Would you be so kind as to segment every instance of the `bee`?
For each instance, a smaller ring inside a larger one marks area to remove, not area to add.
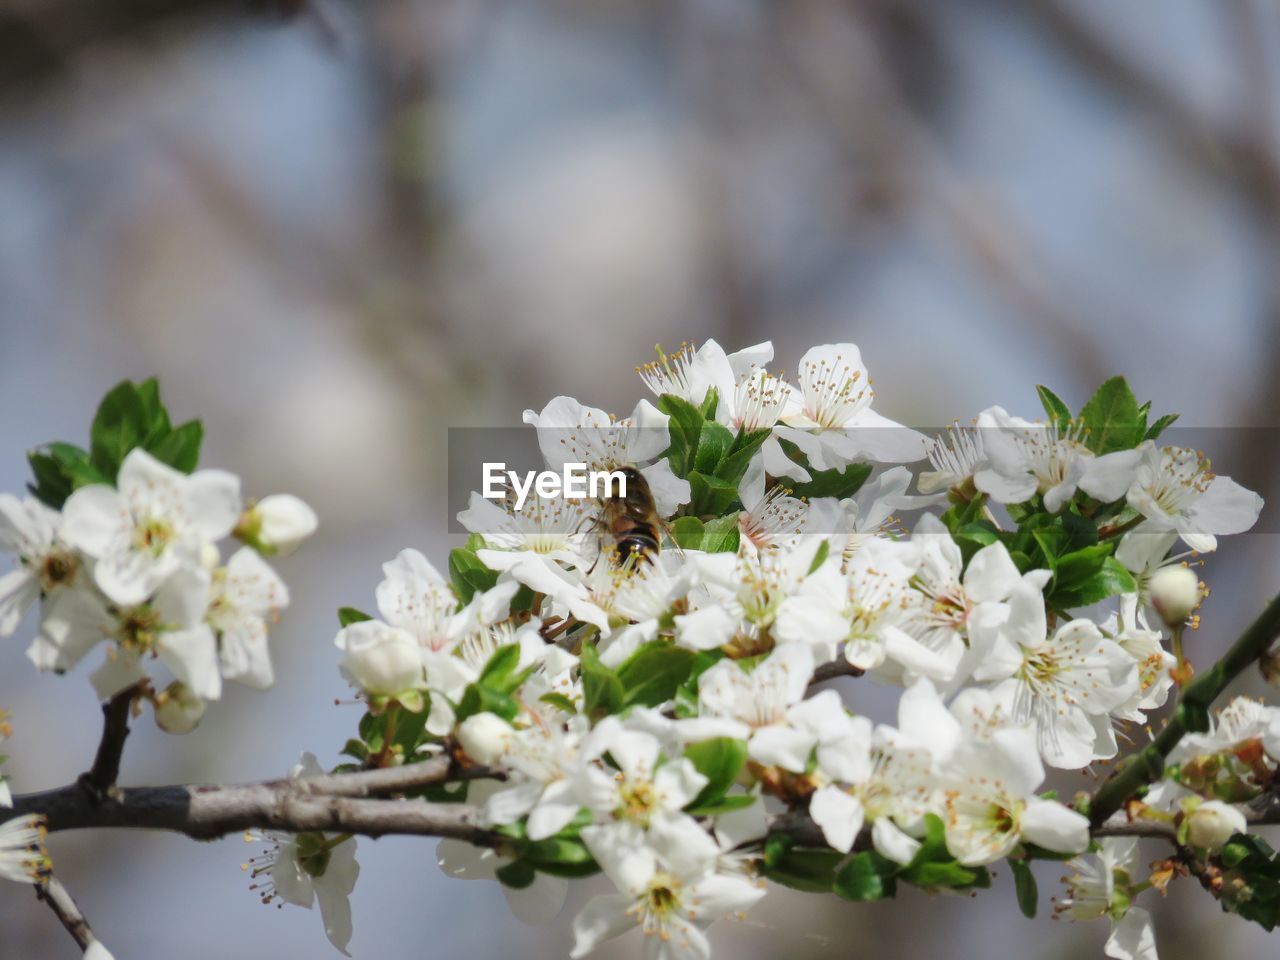
[[[659,513],[647,482],[639,470],[629,466],[618,469],[625,480],[625,494],[603,497],[600,516],[597,523],[605,543],[611,542],[619,564],[649,562],[659,553],[662,534],[667,528]]]

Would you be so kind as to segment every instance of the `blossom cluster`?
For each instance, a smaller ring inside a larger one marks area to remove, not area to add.
[[[440,844],[441,865],[454,876],[498,878],[520,916],[559,908],[568,879],[601,870],[617,890],[594,898],[575,919],[575,957],[636,926],[651,958],[708,957],[707,926],[758,901],[768,880],[860,900],[890,896],[899,881],[930,889],[986,886],[986,865],[1007,857],[1024,876],[1027,859],[1082,854],[1090,844],[1089,819],[1042,788],[1048,767],[1075,771],[1118,755],[1117,731],[1138,731],[1180,680],[1182,631],[1204,592],[1186,560],[1256,522],[1262,499],[1212,470],[1201,453],[1156,443],[1172,416],[1151,422],[1122,379],[1109,380],[1077,415],[1042,387],[1047,421],[1034,423],[996,407],[934,439],[873,412],[872,383],[855,344],[816,346],[801,358],[795,383],[767,370],[774,352],[767,342],[730,355],[712,340],[639,370],[657,402],[641,401],[625,419],[562,396],[527,414],[549,470],[573,461],[597,470],[629,470],[640,488],[616,502],[531,496],[498,503],[475,494],[459,518],[472,537],[451,554],[447,578],[414,549],[385,564],[374,617],[346,607],[337,640],[343,673],[370,708],[347,752],[358,766],[403,763],[442,749],[496,774],[463,787],[506,842],[482,850],[451,840]],[[845,674],[901,689],[896,721],[876,723],[858,710],[856,693],[817,684]],[[1246,825],[1206,826],[1214,800],[1179,815],[1188,843],[1211,852]],[[1149,930],[1133,911],[1119,940],[1145,944],[1140,951],[1109,944],[1111,956],[1155,956]],[[1104,878],[1127,853],[1108,847]],[[904,464],[929,461],[915,478]]]
[[[200,720],[208,702],[220,699],[224,679],[263,689],[273,684],[267,627],[289,600],[286,586],[262,556],[289,550],[316,529],[315,513],[297,497],[281,494],[246,503],[238,477],[221,470],[194,470],[202,434],[197,420],[172,429],[153,380],[140,385],[125,382],[107,395],[93,425],[91,452],[60,442],[30,456],[36,480],[26,498],[0,493],[0,549],[16,556],[17,566],[0,578],[0,637],[13,634],[30,608],[39,606],[39,626],[26,654],[39,670],[63,673],[74,668],[97,646],[106,646],[106,657],[89,677],[101,700],[144,683],[160,727],[172,733],[188,733]],[[233,537],[243,544],[224,560],[220,543]],[[172,680],[157,690],[155,664],[163,665]]]
[[[396,793],[478,811],[478,845],[443,839],[437,858],[449,876],[500,881],[516,916],[533,921],[559,912],[571,881],[602,873],[613,889],[591,898],[573,921],[575,958],[636,927],[654,960],[706,960],[712,923],[748,911],[775,883],[864,902],[894,896],[898,886],[965,892],[990,885],[989,864],[1008,862],[1024,913],[1036,912],[1035,859],[1072,860],[1059,916],[1112,920],[1109,957],[1155,960],[1151,915],[1134,899],[1193,866],[1229,909],[1269,926],[1280,922],[1280,860],[1250,829],[1241,806],[1274,789],[1280,753],[1280,711],[1240,698],[1179,742],[1149,789],[1129,793],[1126,814],[1166,828],[1183,856],[1145,873],[1133,838],[1096,839],[1087,794],[1063,801],[1045,778],[1112,761],[1193,678],[1182,644],[1207,593],[1196,570],[1221,538],[1253,527],[1262,498],[1214,472],[1201,452],[1159,443],[1173,415],[1153,419],[1122,378],[1108,379],[1077,413],[1042,386],[1043,421],[991,408],[943,433],[926,434],[884,418],[856,345],[819,345],[801,356],[794,381],[772,371],[771,343],[729,354],[712,340],[638,369],[651,394],[622,419],[563,395],[524,415],[549,471],[577,465],[626,477],[627,489],[582,499],[525,488],[497,501],[474,493],[457,520],[471,534],[441,569],[412,547],[384,563],[372,613],[343,606],[334,659],[365,710],[334,774],[443,762],[451,776]],[[90,679],[104,701],[123,691],[150,700],[163,730],[189,732],[228,680],[269,687],[268,628],[289,593],[264,558],[288,551],[316,529],[312,510],[288,494],[246,501],[233,474],[198,469],[199,422],[173,427],[152,382],[120,385],[102,402],[87,451],[60,442],[33,452],[31,497],[0,496],[0,542],[18,561],[0,580],[0,636],[14,633],[30,607],[40,607],[30,658],[39,669],[66,672],[101,644],[108,653]],[[353,934],[349,898],[359,875],[354,834],[315,832],[255,836],[269,846],[245,866],[262,901],[320,907],[326,935],[344,953]],[[39,816],[0,824],[0,876],[43,884],[50,870]],[[871,683],[897,693],[894,716],[874,718],[861,695]],[[323,768],[307,753],[287,783],[304,792]]]

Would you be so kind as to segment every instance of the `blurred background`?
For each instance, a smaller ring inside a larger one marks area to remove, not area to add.
[[[877,382],[879,411],[908,424],[944,424],[996,403],[1035,417],[1035,383],[1047,383],[1077,408],[1104,377],[1125,372],[1140,397],[1206,431],[1216,467],[1274,499],[1280,492],[1274,432],[1280,411],[1280,7],[1264,0],[691,0],[256,0],[0,0],[0,490],[22,490],[27,449],[54,438],[84,443],[95,401],[120,378],[158,375],[174,417],[205,419],[205,463],[242,473],[249,495],[294,491],[318,508],[322,533],[279,566],[295,602],[272,636],[279,683],[269,696],[233,686],[194,735],[167,738],[144,716],[124,758],[125,783],[244,780],[280,775],[307,748],[329,765],[359,715],[336,671],[334,608],[370,604],[382,562],[409,544],[442,561],[448,548],[444,453],[448,426],[518,424],[520,412],[562,392],[625,414],[643,392],[631,369],[663,345],[715,336],[729,349],[772,338],[784,371],[813,343],[856,340]],[[332,956],[317,914],[260,907],[238,865],[252,852],[239,838],[204,845],[162,834],[54,836],[57,870],[118,959]],[[874,906],[781,892],[712,935],[720,957],[1099,957],[1106,928],[1022,920],[1005,870],[975,904],[913,892]],[[555,925],[527,928],[511,917],[496,884],[446,881],[426,839],[360,840],[352,955],[364,958],[567,956],[580,889]],[[23,655],[31,624],[0,646],[0,704],[15,712],[8,771],[18,792],[64,784],[87,767],[101,722],[85,675],[37,677]],[[1233,539],[1203,570],[1213,590],[1191,656],[1207,664],[1280,585],[1280,542],[1258,533]],[[1156,909],[1162,957],[1274,957],[1275,943],[1183,880]],[[70,938],[26,888],[0,888],[0,958],[55,960],[77,956]],[[850,699],[881,712],[892,700],[851,682]],[[601,958],[640,956],[633,935],[600,951]],[[1046,898],[1061,871],[1048,863],[1039,875]]]

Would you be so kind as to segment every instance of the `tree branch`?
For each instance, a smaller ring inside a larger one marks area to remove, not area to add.
[[[1090,818],[1095,826],[1102,824],[1117,811],[1143,786],[1157,779],[1162,773],[1165,759],[1186,733],[1207,728],[1207,709],[1234,678],[1263,654],[1280,633],[1280,596],[1276,596],[1215,665],[1196,677],[1187,687],[1176,710],[1163,729],[1149,745],[1125,759],[1099,788],[1090,805]]]
[[[810,682],[811,685],[846,676],[855,677],[864,675],[865,671],[850,664],[845,658],[841,656],[834,660],[820,664],[815,669]]]
[[[118,788],[97,799],[80,783],[14,798],[13,815],[43,814],[50,832],[94,828],[166,829],[199,839],[212,839],[249,829],[268,829],[286,832],[325,831],[351,833],[374,837],[386,834],[425,835],[458,838],[486,847],[499,842],[499,835],[481,826],[478,809],[464,804],[434,803],[419,799],[390,799],[380,796],[445,782],[499,775],[481,767],[459,768],[445,755],[419,764],[373,770],[236,785],[190,785]]]
[[[91,769],[80,777],[80,785],[94,798],[103,798],[114,788],[118,777],[125,743],[129,734],[129,716],[140,687],[135,685],[117,694],[102,706],[104,721],[102,736]]]
[[[82,950],[87,950],[96,939],[93,934],[88,922],[70,894],[58,879],[51,875],[43,882],[34,885],[37,897],[48,905]]]

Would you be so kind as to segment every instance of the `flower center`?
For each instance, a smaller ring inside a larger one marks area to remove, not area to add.
[[[659,346],[657,350],[659,359],[637,367],[636,371],[649,389],[658,396],[670,393],[686,399],[690,398],[692,391],[690,372],[695,353],[691,344],[685,342],[669,357]]]
[[[772,428],[777,422],[787,398],[787,391],[781,380],[763,370],[754,369],[739,381],[735,390],[733,423],[741,430],[752,431]]]
[[[145,652],[153,647],[157,634],[163,627],[160,615],[154,608],[147,604],[141,604],[121,612],[115,638],[122,648],[138,653]]]
[[[621,778],[619,786],[619,805],[615,812],[616,817],[630,821],[642,827],[647,827],[652,813],[658,805],[658,798],[652,780],[640,779],[633,780]]]
[[[871,402],[873,394],[869,384],[863,382],[864,372],[854,368],[838,356],[834,361],[826,360],[802,364],[800,374],[801,389],[806,399],[805,413],[815,422],[826,429],[842,429],[853,416]]]
[[[159,556],[167,547],[172,540],[175,532],[172,524],[162,518],[154,517],[148,517],[135,527],[132,546],[136,550],[142,552],[149,552],[154,556]]]
[[[1167,447],[1161,450],[1161,468],[1146,488],[1148,493],[1160,508],[1170,514],[1182,513],[1202,494],[1206,491],[1215,477],[1210,471],[1210,462],[1200,454],[1188,448]]]
[[[80,562],[78,558],[73,552],[61,550],[54,550],[47,554],[43,559],[38,572],[41,590],[45,594],[51,593],[55,589],[72,581],[78,571]]]

